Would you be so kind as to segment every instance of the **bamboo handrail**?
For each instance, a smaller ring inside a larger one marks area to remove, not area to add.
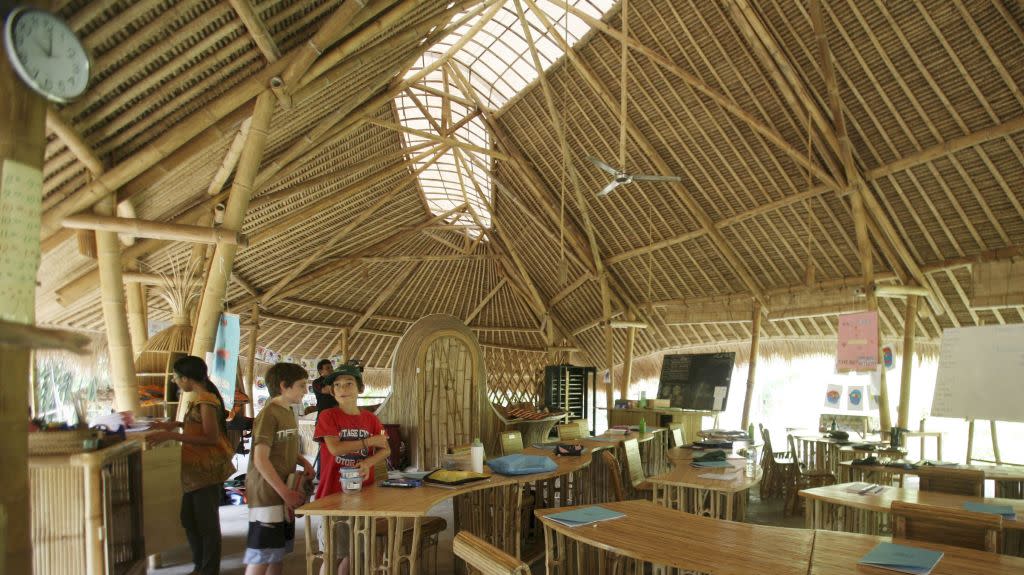
[[[215,244],[219,243],[244,247],[248,247],[248,240],[244,234],[223,228],[216,228],[119,217],[84,214],[78,214],[63,218],[62,225],[67,228],[85,229],[126,234],[154,239]]]

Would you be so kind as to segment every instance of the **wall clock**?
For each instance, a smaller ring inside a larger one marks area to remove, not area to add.
[[[47,99],[59,103],[68,103],[83,94],[88,84],[90,69],[89,56],[79,40],[66,23],[57,16],[48,12],[29,7],[19,7],[9,12],[4,25],[4,41],[6,53],[16,73],[32,89]]]

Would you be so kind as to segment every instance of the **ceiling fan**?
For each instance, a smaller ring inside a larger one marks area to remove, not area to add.
[[[622,169],[616,169],[596,158],[587,155],[587,159],[600,169],[612,175],[613,179],[595,195],[599,197],[607,196],[618,187],[636,181],[669,181],[680,182],[681,178],[674,176],[629,174],[625,170],[626,153],[627,91],[628,76],[627,78],[628,47],[626,41],[621,41],[620,96],[620,141],[618,162]],[[623,0],[622,9],[622,33],[624,38],[628,38],[628,0]]]

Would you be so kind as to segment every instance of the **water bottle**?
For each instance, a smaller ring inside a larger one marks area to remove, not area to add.
[[[645,434],[647,431],[646,422],[645,418],[642,418],[639,423],[638,426],[638,432],[641,434]]]
[[[749,478],[754,478],[756,473],[755,471],[756,467],[755,456],[755,451],[752,447],[747,449],[745,468],[745,476]]]
[[[641,391],[640,395],[640,399],[638,405],[640,409],[645,409],[647,406],[646,393],[645,391]]]
[[[473,443],[471,445],[471,471],[478,473],[483,473],[484,447],[479,438],[475,438]]]

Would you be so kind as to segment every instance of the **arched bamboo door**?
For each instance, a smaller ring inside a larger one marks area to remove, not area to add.
[[[383,422],[399,424],[409,450],[411,463],[418,468],[428,470],[439,466],[448,447],[466,445],[478,436],[489,449],[495,441],[492,409],[486,409],[486,375],[483,356],[475,334],[456,317],[441,314],[422,317],[406,331],[396,348],[392,368],[392,393],[377,413]]]
[[[483,383],[475,379],[477,357],[473,354],[469,343],[457,332],[445,331],[434,336],[422,344],[417,365],[417,383],[421,428],[418,450],[418,459],[426,469],[438,467],[448,446],[468,445],[480,434],[479,415],[480,407],[474,399],[478,396],[478,388]]]

